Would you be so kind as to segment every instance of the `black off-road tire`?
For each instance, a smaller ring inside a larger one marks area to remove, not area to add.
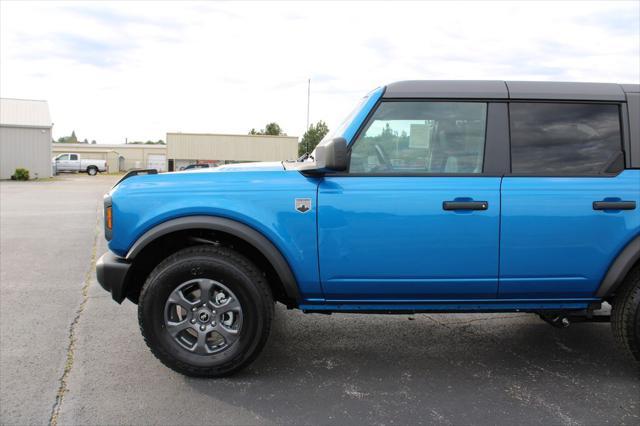
[[[614,336],[617,346],[637,361],[640,362],[640,267],[636,267],[628,275],[614,298],[611,319],[611,323]]]
[[[98,169],[96,167],[92,166],[91,166],[87,168],[87,174],[91,176],[94,176],[98,174]]]
[[[139,325],[145,341],[153,354],[166,366],[184,375],[198,377],[222,377],[236,372],[251,363],[260,353],[268,338],[274,313],[274,304],[271,290],[260,270],[242,255],[228,248],[211,245],[201,245],[183,249],[170,256],[159,264],[150,274],[143,287],[139,298],[138,313]],[[170,294],[182,283],[195,278],[207,278],[222,283],[236,295],[242,307],[243,321],[238,339],[231,346],[220,353],[205,355],[196,354],[178,345],[166,330],[165,321],[165,304]]]

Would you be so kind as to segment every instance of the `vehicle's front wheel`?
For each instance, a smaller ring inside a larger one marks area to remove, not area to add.
[[[640,362],[640,267],[636,267],[625,279],[614,299],[611,318],[612,328],[617,345],[634,358]]]
[[[87,170],[88,175],[93,176],[95,176],[98,172],[97,168],[92,166],[90,167],[88,167]]]
[[[273,316],[273,297],[262,273],[247,259],[230,249],[211,245],[204,245],[184,249],[168,257],[155,268],[144,285],[139,299],[138,316],[141,330],[147,344],[155,356],[168,367],[185,375],[204,377],[218,377],[231,374],[244,367],[255,359],[267,341]]]

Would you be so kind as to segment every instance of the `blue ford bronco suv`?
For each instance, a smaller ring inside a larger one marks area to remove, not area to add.
[[[276,301],[309,313],[353,312],[368,313],[461,312],[533,312],[560,328],[574,321],[610,321],[616,341],[632,358],[640,359],[640,84],[483,81],[402,81],[376,89],[363,98],[345,122],[303,161],[231,165],[179,173],[130,172],[104,197],[105,233],[110,249],[97,263],[97,279],[119,304],[126,298],[137,304],[141,332],[154,355],[167,366],[186,375],[216,377],[236,372],[256,358],[268,338]],[[600,309],[605,302],[613,308]]]

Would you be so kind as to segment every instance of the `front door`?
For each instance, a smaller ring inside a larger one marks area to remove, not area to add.
[[[73,170],[71,161],[70,160],[70,154],[63,154],[56,158],[56,169],[59,171],[66,171]]]
[[[320,184],[318,195],[318,221],[320,274],[325,298],[330,301],[386,301],[453,300],[495,298],[497,293],[500,207],[500,177],[483,173],[487,104],[482,102],[383,101],[379,106],[352,145],[349,172],[325,177]]]

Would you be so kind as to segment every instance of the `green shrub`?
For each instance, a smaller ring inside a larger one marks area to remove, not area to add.
[[[14,177],[15,175],[15,180],[22,181],[26,181],[30,178],[28,169],[22,168],[18,168],[15,170]]]

